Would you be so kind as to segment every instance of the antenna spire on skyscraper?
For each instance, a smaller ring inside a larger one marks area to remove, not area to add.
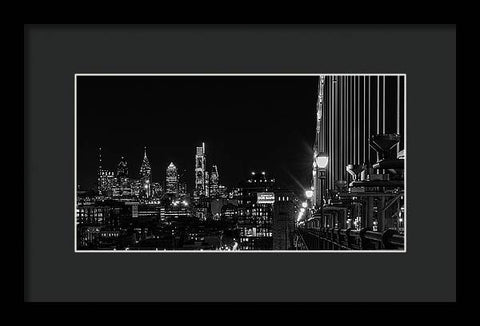
[[[100,146],[99,148],[99,170],[103,169],[102,168],[102,156],[101,152],[102,148]]]

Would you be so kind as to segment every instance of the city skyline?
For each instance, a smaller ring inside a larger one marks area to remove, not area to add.
[[[270,169],[282,185],[300,191],[309,184],[309,177],[304,168],[310,164],[313,141],[311,136],[315,128],[316,96],[318,76],[306,76],[282,78],[268,76],[259,77],[158,76],[141,77],[79,76],[77,82],[78,103],[77,108],[78,138],[77,145],[78,184],[85,189],[94,187],[98,147],[102,148],[104,160],[114,167],[122,156],[126,158],[132,171],[138,171],[141,165],[143,148],[147,147],[152,168],[152,178],[156,181],[164,180],[164,170],[171,161],[181,169],[185,169],[188,187],[192,189],[194,180],[194,162],[192,156],[195,146],[204,142],[208,145],[208,164],[219,166],[226,186],[233,187],[252,171]],[[282,153],[280,156],[276,143],[282,144]]]
[[[340,75],[309,76],[214,76],[181,76],[158,78],[132,76],[133,83],[125,82],[125,76],[103,78],[93,77],[88,85],[83,75],[77,102],[77,112],[89,107],[78,119],[79,148],[77,166],[88,186],[77,186],[76,228],[77,250],[169,250],[246,251],[320,250],[405,251],[406,212],[405,201],[405,109],[406,75]],[[140,166],[132,166],[131,155],[143,145],[143,156]],[[92,143],[101,141],[109,144],[98,148],[97,160],[92,159]],[[178,105],[176,110],[157,110],[162,105]]]
[[[167,192],[173,192],[168,190],[169,186],[169,170],[174,169],[176,175],[175,179],[178,187],[180,182],[182,181],[187,184],[184,179],[185,177],[181,171],[187,171],[186,167],[180,170],[174,162],[170,162],[166,168],[162,169],[158,169],[152,168],[147,154],[148,150],[147,146],[144,146],[144,155],[139,169],[131,168],[130,161],[127,157],[121,156],[116,163],[108,161],[106,165],[102,154],[103,152],[103,148],[98,148],[97,167],[97,175],[101,170],[106,175],[113,176],[117,175],[119,167],[122,167],[125,171],[125,175],[132,179],[141,179],[148,178],[149,182],[162,184]],[[206,164],[204,169],[210,179],[213,177],[216,182],[214,185],[218,187],[219,174],[218,164],[211,163],[213,164]],[[97,177],[91,187],[86,188],[81,186],[80,184],[77,184],[77,190],[88,191],[98,190],[99,185]],[[239,185],[240,182],[230,187],[234,188]],[[243,176],[239,179],[243,179],[247,176]],[[191,187],[193,193],[195,187]],[[151,177],[156,174],[156,178]],[[183,180],[180,180],[181,176]]]

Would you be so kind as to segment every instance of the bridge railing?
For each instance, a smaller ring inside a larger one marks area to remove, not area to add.
[[[303,246],[310,250],[404,250],[404,235],[393,229],[388,229],[383,232],[378,232],[367,229],[356,230],[354,229],[345,229],[323,228],[317,229],[300,228],[296,230],[303,242]]]

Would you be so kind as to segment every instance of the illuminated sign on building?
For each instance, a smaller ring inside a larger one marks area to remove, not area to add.
[[[257,203],[260,204],[271,204],[275,202],[275,196],[273,192],[261,192],[257,193]]]

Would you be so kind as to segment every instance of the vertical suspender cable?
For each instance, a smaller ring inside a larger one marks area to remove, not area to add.
[[[348,82],[347,95],[346,117],[347,117],[345,125],[346,127],[347,136],[346,141],[346,146],[345,150],[346,154],[345,164],[344,164],[343,168],[345,172],[345,165],[350,163],[350,150],[351,146],[350,142],[351,132],[350,126],[351,104],[351,76],[348,76],[347,78]],[[348,176],[346,172],[345,174],[348,179]]]
[[[351,139],[351,154],[352,156],[349,163],[356,164],[356,124],[355,126],[356,120],[356,114],[355,110],[356,106],[355,89],[356,82],[356,76],[352,76],[352,103],[351,108],[352,106],[351,117],[351,128],[352,132]]]
[[[334,133],[334,143],[335,153],[333,159],[334,159],[333,170],[334,171],[333,185],[335,188],[335,181],[337,178],[336,166],[339,158],[338,147],[339,138],[338,129],[338,121],[339,113],[338,109],[339,105],[338,99],[339,77],[335,75],[334,79],[333,102],[334,119],[333,123]]]
[[[371,106],[371,86],[372,76],[369,76],[368,89],[368,133],[367,146],[368,160],[370,163],[371,157],[371,153],[370,148],[368,145],[368,141],[371,135],[371,115],[372,111]]]
[[[357,164],[361,164],[360,147],[361,142],[360,141],[361,137],[360,131],[361,133],[360,122],[360,115],[361,117],[360,108],[360,97],[361,99],[360,90],[360,86],[361,84],[360,77],[357,77],[357,89],[356,87],[357,93],[357,123],[356,121],[357,127]]]
[[[365,103],[367,102],[366,98],[367,94],[366,90],[367,88],[367,77],[363,75],[363,140],[362,138],[363,146],[363,162],[364,164],[367,160],[367,148],[365,142],[365,135],[367,135],[367,111],[365,107]]]
[[[345,164],[346,157],[345,153],[347,136],[347,131],[345,125],[347,119],[346,110],[347,102],[346,93],[348,86],[348,77],[343,75],[342,92],[343,103],[342,108],[342,122],[341,120],[342,126],[342,160],[341,164],[339,168],[340,170],[341,180],[344,180],[343,168]]]
[[[341,87],[340,95],[341,99],[341,108],[340,127],[341,139],[340,146],[341,158],[338,167],[339,180],[343,179],[342,175],[343,175],[341,167],[342,167],[344,158],[344,125],[343,127],[344,119],[344,109],[345,101],[344,103],[345,97],[344,98],[345,84],[345,76],[340,77],[342,80],[340,85]]]
[[[348,164],[353,164],[354,160],[353,154],[354,152],[354,145],[355,145],[353,141],[354,137],[353,118],[354,113],[353,109],[354,105],[354,99],[353,95],[354,85],[354,76],[350,76],[350,87],[349,98],[350,96],[349,104],[350,102],[349,109],[349,127],[348,127],[350,135],[349,140],[349,159],[347,163]],[[348,172],[347,175],[348,177]]]
[[[343,123],[343,76],[340,76],[339,93],[340,116],[339,117],[339,132],[340,136],[339,149],[339,161],[337,164],[337,170],[338,176],[337,180],[341,179],[340,178],[340,174],[341,170],[339,168],[343,162]]]
[[[380,132],[380,96],[379,98],[380,92],[380,76],[377,76],[377,114],[376,118],[377,122],[377,126],[376,133],[379,134]]]
[[[401,134],[400,129],[400,80],[401,82],[400,76],[397,76],[397,115],[396,119],[397,124],[396,131],[397,134]],[[397,154],[400,150],[400,141],[397,145]]]
[[[348,115],[347,128],[349,136],[348,138],[347,151],[347,159],[346,164],[348,164],[352,163],[352,158],[351,154],[352,150],[352,145],[353,145],[351,140],[353,134],[351,125],[352,113],[352,84],[353,78],[351,75],[349,78],[349,82],[348,103],[348,107],[347,105]],[[348,177],[348,173],[346,173],[347,178]]]
[[[386,132],[386,128],[385,124],[386,118],[385,98],[385,90],[386,76],[383,76],[383,131],[384,135]]]
[[[343,133],[342,154],[343,152],[342,163],[340,169],[342,177],[343,178],[340,179],[345,180],[344,173],[344,168],[346,163],[347,157],[347,153],[348,131],[346,125],[348,118],[348,109],[347,111],[348,103],[348,82],[349,78],[348,76],[344,76],[343,93],[343,116],[342,123]]]
[[[383,134],[385,134],[386,130],[385,122],[386,120],[385,113],[386,115],[385,102],[385,88],[386,78],[385,74],[382,78],[383,82],[382,84],[383,92],[383,103],[382,107],[383,113],[382,117],[383,121],[382,122],[382,126]],[[385,174],[386,172],[385,168],[384,170],[383,168],[382,173]]]
[[[333,95],[332,97],[333,91],[333,84],[332,77],[330,77],[329,82],[330,80],[329,93],[329,111],[331,116],[329,120],[330,120],[330,142],[331,146],[330,163],[330,167],[329,171],[330,171],[329,175],[330,181],[330,188],[333,188],[333,172],[332,174],[333,161],[332,161],[334,154],[333,141],[334,137],[333,118],[334,111],[332,109]]]

